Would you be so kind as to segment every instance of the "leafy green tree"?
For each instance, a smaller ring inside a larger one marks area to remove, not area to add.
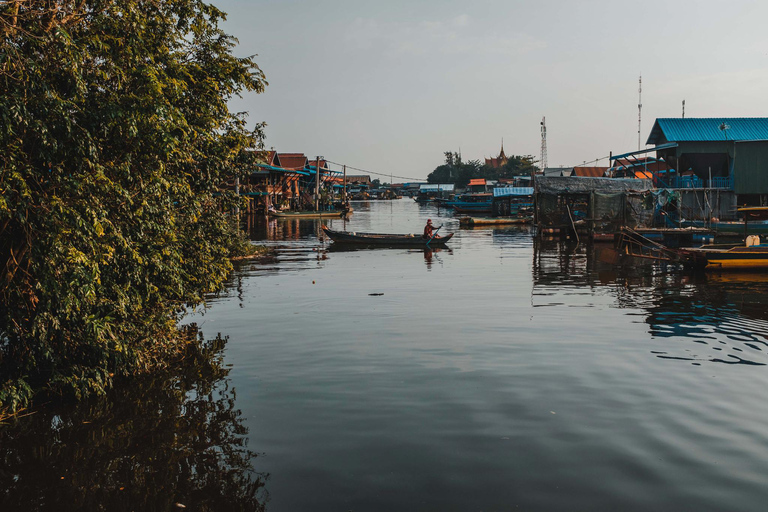
[[[37,389],[80,396],[104,392],[117,377],[151,372],[170,365],[184,352],[186,341],[175,328],[180,315],[218,289],[231,267],[229,259],[239,235],[226,214],[235,205],[233,196],[219,193],[219,187],[246,168],[259,149],[263,125],[249,131],[242,116],[228,112],[227,101],[242,91],[262,91],[267,82],[252,58],[236,58],[232,52],[236,41],[217,26],[226,14],[198,0],[16,0],[0,4],[0,145],[4,148],[0,165],[0,403],[13,408],[27,404]]]
[[[427,180],[430,183],[454,183],[461,187],[466,186],[470,179],[481,177],[482,166],[478,160],[471,160],[467,162],[463,162],[460,154],[453,152],[445,152],[445,163],[439,166],[428,175]]]

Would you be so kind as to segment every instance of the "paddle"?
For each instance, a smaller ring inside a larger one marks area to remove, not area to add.
[[[437,234],[437,233],[442,227],[442,225],[433,231],[433,234],[426,244],[428,247],[433,238],[434,239]]]

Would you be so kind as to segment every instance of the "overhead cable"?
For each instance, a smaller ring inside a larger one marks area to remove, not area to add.
[[[423,182],[427,180],[424,178],[415,178],[411,177],[399,176],[387,173],[380,173],[347,165],[346,166],[347,168],[353,170],[383,177],[396,178],[405,180],[419,182]],[[331,164],[341,166],[345,165],[325,159],[325,161]]]

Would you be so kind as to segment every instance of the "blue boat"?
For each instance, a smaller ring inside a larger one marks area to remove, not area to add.
[[[445,203],[445,206],[452,207],[457,213],[480,214],[491,213],[493,196],[491,193],[467,193],[457,195],[453,201],[449,201]]]

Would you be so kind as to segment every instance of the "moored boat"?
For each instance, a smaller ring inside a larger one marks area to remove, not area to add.
[[[459,218],[460,224],[462,226],[475,226],[498,225],[511,225],[528,224],[532,223],[533,218],[530,216],[523,216],[521,217],[497,217],[493,218],[481,217],[463,217]]]
[[[706,245],[699,248],[682,249],[678,251],[687,265],[696,269],[709,271],[716,270],[768,269],[768,244],[747,246],[717,245]]]
[[[731,235],[768,234],[768,207],[741,207],[736,210],[743,216],[743,221],[720,221],[714,218],[711,222],[703,221],[684,221],[681,223],[683,227],[692,227],[707,228],[712,230],[719,234]]]
[[[488,193],[469,193],[457,195],[453,201],[446,202],[445,205],[453,208],[457,213],[476,214],[490,214],[492,211],[492,194]]]
[[[352,213],[354,209],[339,210],[315,211],[268,211],[269,215],[278,218],[333,218],[342,217]]]
[[[396,234],[362,233],[330,230],[327,226],[322,226],[323,230],[330,239],[337,243],[357,244],[364,245],[399,246],[420,247],[430,247],[443,246],[452,238],[453,234],[449,234],[443,237],[428,239],[416,234]]]
[[[749,235],[750,229],[755,223],[762,226],[768,219],[768,207],[743,207],[736,210],[745,218],[741,224],[742,233],[745,233],[745,245],[704,245],[699,248],[681,249],[678,253],[686,265],[701,270],[721,270],[768,269],[768,244],[761,244],[760,237],[756,235]]]

